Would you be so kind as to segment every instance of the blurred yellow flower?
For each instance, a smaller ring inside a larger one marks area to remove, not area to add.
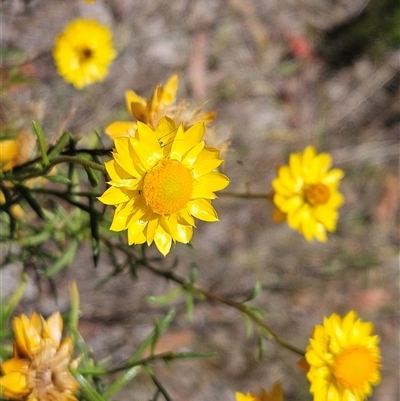
[[[112,41],[112,37],[110,29],[93,20],[84,19],[78,18],[69,23],[62,33],[57,36],[53,50],[53,55],[58,72],[66,81],[73,84],[78,90],[93,83],[103,81],[108,73],[109,65],[116,56],[116,52],[113,47]]]
[[[210,201],[218,197],[213,193],[226,187],[230,180],[222,174],[214,171],[222,162],[216,149],[212,152],[204,148],[203,134],[205,129],[203,123],[197,123],[186,131],[181,124],[178,128],[171,119],[163,117],[155,130],[146,124],[139,122],[135,137],[116,137],[115,144],[114,159],[104,164],[111,179],[110,186],[99,199],[104,204],[117,206],[110,230],[115,231],[128,230],[128,245],[146,243],[149,245],[154,241],[160,252],[165,256],[170,250],[172,242],[188,243],[192,237],[194,222],[193,216],[201,220],[212,222],[218,220],[217,215]]]
[[[181,123],[186,130],[198,122],[208,123],[215,119],[215,112],[202,112],[201,110],[191,107],[188,101],[184,100],[176,103],[176,96],[178,88],[179,80],[177,75],[172,75],[165,85],[157,85],[154,90],[150,99],[143,98],[135,92],[131,90],[126,91],[126,107],[134,119],[146,123],[155,129],[162,117],[166,116],[172,119],[178,127]],[[136,130],[136,122],[115,122],[108,126],[104,131],[112,138],[123,136],[130,136],[134,134]]]
[[[324,319],[323,325],[316,325],[305,356],[310,368],[307,377],[311,384],[310,392],[314,395],[314,401],[362,401],[372,394],[372,387],[380,383],[380,362],[379,337],[373,334],[373,325],[369,322],[364,322],[357,318],[356,312],[351,311],[343,318],[336,314]]]
[[[268,393],[265,389],[261,388],[259,395],[255,394],[251,392],[247,393],[247,395],[237,392],[236,395],[236,401],[282,401],[284,400],[282,387],[279,382],[275,382],[270,391]]]
[[[0,167],[1,171],[6,171],[18,165],[22,164],[28,160],[32,154],[35,147],[34,144],[35,140],[33,136],[28,131],[20,130],[15,137],[6,139],[0,138]]]
[[[60,313],[56,312],[46,320],[36,313],[32,314],[30,318],[25,315],[13,319],[14,336],[14,357],[1,364],[2,377],[0,377],[0,388],[4,396],[14,400],[45,401],[78,401],[73,394],[80,386],[69,371],[69,367],[76,368],[78,364],[78,359],[71,361],[71,356],[73,349],[72,341],[67,337],[62,340],[62,331],[63,323]]]
[[[278,171],[278,177],[271,182],[274,190],[273,202],[282,214],[286,215],[286,220],[290,228],[298,231],[309,241],[315,238],[324,243],[327,239],[326,231],[335,232],[339,212],[337,210],[343,203],[344,199],[338,188],[340,181],[344,175],[341,169],[330,170],[332,162],[331,156],[326,153],[317,154],[313,146],[308,146],[303,153],[294,153],[290,155],[289,164],[280,167]],[[278,221],[280,217],[279,213],[274,213],[274,220]]]

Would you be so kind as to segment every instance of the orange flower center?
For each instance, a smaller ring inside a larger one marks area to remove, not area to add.
[[[340,383],[347,388],[352,389],[361,389],[367,382],[371,381],[373,375],[376,371],[378,367],[377,358],[374,357],[368,348],[361,346],[354,346],[343,351],[335,360],[333,367],[333,374]]]
[[[306,202],[307,202],[312,206],[326,204],[328,201],[330,197],[330,191],[328,187],[324,184],[320,183],[316,184],[311,184],[306,186],[303,191],[303,195]]]
[[[151,208],[154,213],[165,215],[176,213],[185,208],[188,202],[191,198],[193,187],[193,176],[191,170],[182,165],[181,162],[164,159],[145,175],[143,189],[143,195],[147,203]]]

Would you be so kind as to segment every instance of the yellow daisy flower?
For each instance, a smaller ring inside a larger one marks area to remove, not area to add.
[[[53,51],[53,55],[58,72],[66,81],[74,85],[77,89],[81,89],[86,86],[98,82],[103,81],[108,73],[109,65],[116,56],[116,52],[113,47],[110,29],[100,24],[94,20],[82,19],[78,18],[71,22],[62,33],[57,36]]]
[[[57,311],[46,320],[36,313],[32,314],[29,319],[25,314],[14,318],[13,325],[15,335],[14,346],[14,357],[1,364],[2,377],[0,377],[0,386],[3,396],[14,400],[45,401],[78,401],[73,394],[79,387],[78,383],[69,371],[69,367],[76,368],[78,364],[78,359],[71,361],[71,356],[73,349],[72,341],[67,337],[62,340],[62,330],[63,324],[61,315]]]
[[[281,386],[279,382],[274,383],[274,384],[269,392],[262,388],[259,395],[251,392],[247,393],[247,395],[237,392],[236,395],[236,401],[284,401],[283,395],[283,391]]]
[[[364,322],[357,318],[356,312],[351,311],[343,318],[336,314],[324,319],[323,324],[315,327],[305,356],[310,368],[307,377],[311,384],[310,392],[314,395],[314,401],[362,401],[372,394],[372,387],[380,383],[380,362],[379,337],[373,334],[373,325],[369,322]]]
[[[207,124],[215,119],[215,112],[211,111],[207,112],[203,112],[198,108],[192,107],[187,100],[175,101],[179,83],[178,75],[172,75],[165,85],[157,85],[152,94],[151,98],[147,99],[142,97],[132,90],[128,90],[125,95],[127,109],[135,120],[143,122],[154,128],[157,126],[162,117],[166,116],[174,120],[177,126],[182,125],[186,129],[199,122]],[[136,122],[114,122],[105,129],[106,134],[113,138],[121,136],[132,136],[136,130]],[[217,142],[212,143],[207,139],[211,146],[219,147]],[[213,135],[207,133],[208,138]]]
[[[110,229],[114,231],[128,230],[128,245],[146,243],[149,245],[154,241],[160,252],[165,256],[170,250],[172,242],[188,243],[192,237],[194,222],[193,216],[201,220],[212,222],[218,220],[217,215],[210,202],[217,197],[214,192],[225,188],[230,180],[224,175],[214,171],[221,163],[217,150],[213,153],[203,147],[204,124],[198,123],[186,131],[181,124],[177,129],[171,118],[163,117],[155,130],[144,123],[139,122],[135,137],[116,137],[115,144],[114,159],[104,164],[111,179],[110,186],[99,199],[104,204],[117,206]]]
[[[299,231],[309,242],[314,238],[324,243],[327,239],[326,231],[335,232],[338,215],[337,209],[343,204],[344,199],[342,194],[337,189],[344,174],[341,169],[330,170],[332,162],[331,156],[326,153],[317,154],[313,146],[308,146],[303,153],[294,153],[290,155],[289,164],[279,167],[278,176],[272,183],[274,191],[273,201],[280,212],[286,215],[286,220],[290,228]],[[279,221],[278,213],[274,213],[274,220]]]
[[[25,163],[31,156],[33,152],[35,140],[34,136],[29,133],[29,132],[22,130],[13,138],[5,139],[0,138],[0,167],[1,171],[6,171],[18,165]]]

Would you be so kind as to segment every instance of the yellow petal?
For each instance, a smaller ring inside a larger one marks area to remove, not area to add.
[[[183,153],[187,152],[199,143],[200,143],[204,135],[205,131],[205,127],[204,123],[197,123],[185,131],[185,144],[183,149]]]
[[[218,167],[220,166],[223,161],[218,159],[211,159],[209,160],[203,160],[198,162],[196,161],[193,165],[193,172],[194,178],[204,175],[214,170]]]
[[[125,179],[132,178],[132,175],[127,172],[113,159],[112,160],[105,162],[105,167],[107,171],[108,174],[112,180]]]
[[[147,221],[141,220],[137,220],[130,222],[128,228],[128,241],[129,245],[135,244],[139,244],[145,242],[146,238],[143,234],[143,231],[147,225]],[[144,241],[141,240],[144,238]]]
[[[122,137],[135,136],[135,131],[136,133],[137,126],[135,122],[114,122],[105,128],[105,133],[112,139],[114,139],[118,137]]]
[[[193,164],[197,161],[198,157],[204,149],[205,144],[204,140],[193,147],[190,151],[186,153],[182,159],[182,163],[186,166],[190,168],[194,165]]]
[[[155,236],[154,241],[159,251],[165,256],[168,254],[171,248],[172,242],[172,237],[160,226],[158,226],[156,232]]]
[[[193,234],[193,227],[189,225],[185,225],[179,224],[177,226],[177,232],[175,238],[175,240],[185,244],[190,242],[191,239]]]
[[[138,95],[134,91],[130,90],[128,90],[125,94],[126,103],[126,107],[133,117],[140,121],[146,121],[146,105],[147,103],[145,99]]]
[[[197,199],[189,201],[186,208],[190,214],[199,219],[205,221],[211,222],[218,221],[218,217],[216,212],[209,201],[205,199]]]
[[[174,102],[178,88],[179,82],[178,75],[174,74],[169,79],[165,85],[164,84],[162,95],[162,101],[164,104],[168,105]]]
[[[123,188],[110,187],[105,191],[101,197],[98,197],[98,200],[103,203],[107,205],[116,205],[122,203],[127,202],[135,195],[134,191],[130,191]]]
[[[132,177],[137,177],[137,178],[141,176],[140,172],[137,169],[132,157],[126,156],[121,156],[121,155],[117,153],[113,153],[113,156],[115,160],[123,170],[124,170]],[[118,139],[126,139],[124,138],[115,138]]]
[[[5,396],[16,399],[22,399],[24,395],[28,394],[30,390],[27,386],[27,381],[25,375],[19,372],[12,372],[0,378],[0,387],[2,387]]]
[[[177,133],[172,144],[172,146],[169,158],[172,160],[182,161],[182,157],[184,148],[185,137],[184,136],[183,126],[181,124],[178,129]]]
[[[25,373],[29,367],[30,363],[28,359],[12,358],[10,358],[1,364],[1,370],[4,375],[6,375],[10,373],[15,372]]]
[[[54,347],[57,348],[59,345],[62,337],[63,321],[60,312],[55,312],[46,320],[48,321],[42,320],[43,328],[43,332],[42,337],[51,339]]]
[[[147,244],[149,245],[153,242],[156,232],[156,230],[159,225],[159,223],[158,218],[154,218],[150,220],[149,220],[145,230],[144,235],[146,236]]]
[[[211,172],[207,174],[202,176],[201,176],[196,179],[196,183],[203,185],[204,187],[213,192],[221,190],[228,186],[230,181],[228,177],[223,174],[216,172]]]

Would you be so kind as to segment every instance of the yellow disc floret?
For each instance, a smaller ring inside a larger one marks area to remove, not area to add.
[[[145,175],[143,189],[143,195],[147,203],[151,208],[154,213],[158,213],[162,215],[166,215],[178,212],[185,208],[188,202],[191,198],[193,187],[193,176],[191,171],[179,162],[164,159]]]
[[[378,364],[376,359],[368,348],[361,346],[354,346],[345,350],[336,357],[333,368],[333,374],[342,385],[353,390],[362,389],[365,383],[371,380],[374,373],[378,369]]]
[[[316,205],[323,205],[327,203],[330,197],[330,191],[328,187],[324,184],[322,183],[318,183],[316,184],[312,184],[305,187],[303,193],[304,198],[306,202],[313,206]]]

